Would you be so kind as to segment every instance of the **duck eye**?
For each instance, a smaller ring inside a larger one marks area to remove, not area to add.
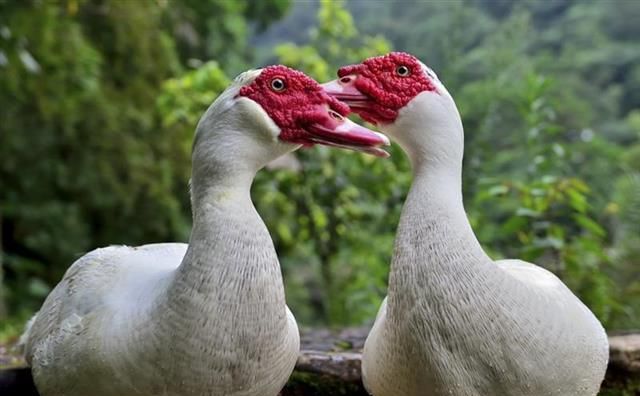
[[[280,78],[276,78],[271,81],[271,88],[275,91],[283,91],[286,87],[284,80]]]
[[[402,77],[405,77],[409,75],[410,73],[410,71],[408,67],[403,65],[396,67],[396,74]]]

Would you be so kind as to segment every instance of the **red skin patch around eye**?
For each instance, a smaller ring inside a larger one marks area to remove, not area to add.
[[[281,130],[279,138],[284,141],[301,144],[309,145],[308,134],[303,127],[326,118],[326,106],[343,116],[347,115],[350,111],[348,106],[325,93],[318,83],[301,72],[281,65],[265,67],[259,76],[250,84],[241,88],[239,95],[253,100],[261,106]],[[283,79],[286,88],[281,91],[276,91],[271,87],[272,81],[277,78]]]
[[[344,66],[338,70],[338,76],[342,77],[350,75],[357,75],[354,85],[361,93],[369,97],[370,101],[365,108],[352,107],[356,112],[367,121],[375,123],[393,123],[397,117],[399,110],[406,105],[421,92],[430,91],[437,91],[436,85],[424,72],[420,63],[414,56],[401,52],[393,52],[383,56],[370,58],[357,65]],[[404,77],[397,74],[396,69],[400,66],[406,66],[411,73]]]

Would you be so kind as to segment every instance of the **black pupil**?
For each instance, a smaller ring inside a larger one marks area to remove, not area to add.
[[[400,66],[398,69],[398,74],[401,75],[408,75],[408,68],[404,66]]]
[[[284,88],[284,84],[282,80],[278,79],[274,80],[273,79],[272,86],[273,88],[277,90],[280,90]]]

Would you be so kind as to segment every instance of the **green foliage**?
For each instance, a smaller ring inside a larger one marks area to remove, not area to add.
[[[170,127],[180,124],[187,124],[190,129],[189,133],[193,134],[193,125],[197,120],[198,115],[203,114],[220,93],[227,87],[230,81],[224,72],[215,61],[210,61],[199,68],[188,72],[180,77],[167,80],[163,85],[162,93],[157,102],[158,109],[162,115],[163,126]]]
[[[164,142],[153,125],[154,115],[145,111],[153,102],[157,84],[178,70],[172,45],[163,34],[151,39],[153,28],[159,24],[160,13],[146,3],[115,2],[100,21],[100,29],[95,25],[97,4],[90,2],[44,3],[4,3],[2,26],[4,30],[2,49],[7,59],[0,78],[0,106],[4,113],[0,136],[0,178],[4,182],[0,194],[5,251],[3,255],[11,305],[41,299],[75,257],[97,245],[113,243],[137,243],[167,235],[174,224],[181,221],[178,207],[175,202],[171,172],[165,159]],[[146,216],[143,227],[129,227]],[[157,67],[149,67],[147,59],[156,59]],[[110,40],[103,39],[102,34],[109,34]],[[110,67],[104,66],[108,54]],[[167,213],[157,217],[152,213]]]
[[[506,169],[521,170],[496,184],[492,178],[480,179],[477,193],[470,205],[474,222],[479,238],[499,256],[516,257],[543,265],[554,272],[587,303],[600,319],[608,324],[616,314],[621,314],[616,289],[606,271],[611,268],[608,255],[604,247],[607,241],[607,231],[600,225],[593,207],[589,204],[590,190],[584,181],[571,176],[573,172],[566,165],[566,146],[560,144],[558,137],[563,130],[556,122],[556,113],[548,98],[552,88],[550,81],[531,73],[525,78],[521,93],[512,96],[526,132],[520,159],[507,156],[501,158],[509,165]]]
[[[319,81],[325,81],[335,78],[336,67],[352,62],[358,62],[368,57],[387,53],[390,49],[389,43],[380,36],[360,35],[355,26],[352,16],[344,7],[344,2],[337,0],[321,0],[317,16],[317,26],[311,31],[309,43],[301,46],[291,43],[278,45],[275,50],[280,62],[294,68],[299,68]]]
[[[224,72],[215,61],[209,61],[197,69],[189,71],[179,77],[169,79],[163,83],[161,92],[156,102],[156,108],[161,117],[161,123],[162,129],[172,136],[176,145],[174,147],[175,155],[172,159],[172,167],[176,173],[174,177],[184,182],[190,179],[190,162],[192,139],[196,125],[200,117],[207,109],[215,99],[228,85],[230,81]],[[190,199],[183,191],[181,205],[184,212],[190,211]]]
[[[615,288],[605,271],[610,268],[610,260],[604,248],[607,232],[593,217],[593,212],[588,203],[589,189],[582,181],[572,178],[562,178],[548,175],[529,182],[508,181],[492,186],[478,194],[476,204],[487,209],[488,216],[479,216],[474,220],[480,237],[498,256],[515,257],[542,265],[556,273],[573,290],[580,296],[603,321],[609,321],[619,308]],[[496,222],[496,218],[500,218],[502,222]]]
[[[623,174],[616,179],[613,195],[613,201],[609,206],[611,211],[615,213],[614,242],[612,252],[613,261],[615,270],[612,275],[619,285],[622,298],[626,303],[622,308],[625,315],[615,322],[616,327],[640,328],[640,174],[640,142],[629,147],[622,157]],[[640,112],[634,111],[628,115],[628,123],[640,138]]]
[[[0,215],[6,294],[13,314],[34,309],[76,256],[93,248],[114,243],[132,244],[187,239],[190,224],[188,188],[191,142],[196,122],[233,75],[258,64],[281,62],[300,69],[322,82],[334,78],[336,68],[394,48],[412,52],[433,67],[456,99],[466,128],[464,188],[467,210],[481,242],[493,256],[531,260],[555,272],[591,307],[610,329],[640,328],[640,95],[640,56],[637,2],[532,1],[469,0],[444,2],[369,1],[365,0],[297,2],[286,17],[289,0],[228,0],[143,1],[61,0],[56,2],[0,0]],[[395,230],[411,176],[405,155],[394,145],[391,160],[320,147],[302,150],[258,175],[253,188],[254,202],[269,227],[282,262],[289,304],[301,323],[354,324],[371,321],[384,294]],[[263,33],[270,23],[283,16],[283,22]]]
[[[174,30],[166,28],[168,19],[185,28],[190,28],[189,22],[173,13],[179,11],[161,2],[140,1],[62,0],[57,2],[41,1],[0,2],[0,108],[2,112],[0,127],[0,224],[2,228],[1,261],[4,272],[5,297],[14,313],[24,308],[34,310],[72,262],[88,250],[111,244],[135,244],[187,239],[190,227],[188,188],[192,128],[187,132],[166,126],[179,120],[182,103],[157,100],[164,81],[180,72],[182,68],[175,46]],[[233,2],[220,1],[220,9],[206,9],[217,18],[250,22],[243,17],[254,8],[247,2],[235,10]],[[226,84],[226,80],[218,73],[215,86],[199,87],[201,76],[196,73],[193,81],[184,80],[182,86],[168,81],[166,90],[185,93],[185,84],[203,90]],[[194,107],[215,97],[215,92],[189,98],[190,106]],[[228,42],[222,54],[234,52],[233,42]],[[271,20],[269,14],[259,14],[260,24]],[[172,120],[165,109],[170,105],[177,118]],[[283,6],[286,2],[274,0],[263,3]],[[165,105],[158,107],[162,112],[156,110],[156,100]],[[203,73],[213,70],[207,63]]]
[[[249,37],[253,27],[260,31],[264,29],[284,14],[290,5],[290,0],[274,0],[262,1],[240,0],[182,0],[178,2],[163,2],[166,11],[165,18],[175,38],[181,59],[197,65],[201,59],[216,59],[228,70],[237,73],[243,70],[252,58],[252,54],[248,45]]]

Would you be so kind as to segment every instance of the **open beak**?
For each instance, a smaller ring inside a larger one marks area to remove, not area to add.
[[[353,75],[348,75],[321,85],[325,92],[348,105],[352,109],[366,108],[370,103],[370,99],[356,88],[354,83],[358,76],[351,74]]]
[[[311,123],[306,125],[305,130],[311,135],[309,139],[313,143],[359,151],[374,155],[380,157],[389,157],[389,153],[382,149],[381,146],[388,146],[390,143],[388,138],[384,135],[361,126],[344,117],[332,110],[327,108],[324,112]]]

